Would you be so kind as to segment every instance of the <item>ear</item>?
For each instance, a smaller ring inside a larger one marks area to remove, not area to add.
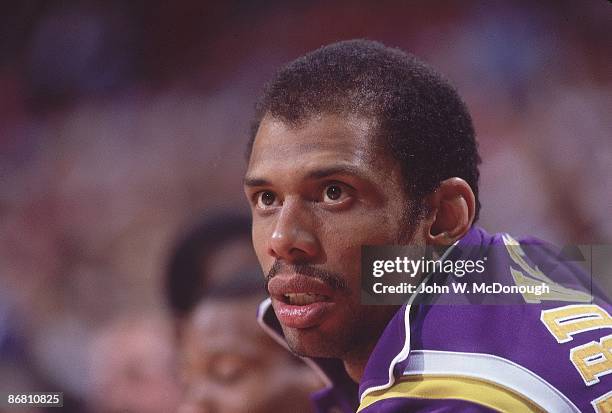
[[[460,178],[454,177],[442,181],[436,190],[425,198],[430,212],[427,220],[428,226],[425,236],[427,244],[442,246],[446,246],[451,245],[466,234],[473,222],[475,214],[475,196],[471,188],[467,182]]]

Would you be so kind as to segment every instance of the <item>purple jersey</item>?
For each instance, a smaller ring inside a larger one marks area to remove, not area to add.
[[[510,285],[543,281],[551,286],[550,292],[541,296],[523,295],[523,304],[511,303],[500,305],[473,304],[474,298],[467,297],[465,305],[429,304],[403,305],[387,326],[370,357],[358,388],[348,377],[340,361],[331,359],[306,360],[322,373],[328,386],[312,396],[318,412],[554,412],[612,412],[612,321],[610,304],[599,291],[594,299],[583,293],[588,278],[578,268],[566,263],[557,266],[558,255],[547,246],[535,240],[516,241],[506,234],[490,235],[478,228],[472,228],[458,244],[449,259],[465,259],[467,250],[472,258],[489,254],[487,273],[496,275],[497,281]],[[266,300],[260,308],[260,320],[265,329],[283,343],[279,326],[270,303]],[[554,268],[553,275],[543,273],[542,268]]]

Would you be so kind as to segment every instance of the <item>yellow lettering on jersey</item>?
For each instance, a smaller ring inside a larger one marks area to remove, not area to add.
[[[564,343],[572,340],[571,336],[579,333],[597,329],[612,328],[612,317],[603,309],[599,306],[595,305],[570,305],[542,311],[540,319],[559,343]]]
[[[579,346],[571,349],[570,354],[570,359],[582,377],[587,386],[593,385],[599,382],[599,377],[612,373],[612,334],[602,338],[599,343],[593,341],[585,345]]]
[[[510,268],[512,276],[517,286],[540,285],[545,282],[549,287],[549,292],[538,296],[526,293],[522,295],[527,303],[539,303],[543,301],[560,301],[585,303],[593,301],[591,295],[585,292],[565,287],[560,284],[555,282],[548,277],[536,266],[531,266],[526,259],[526,255],[519,242],[508,234],[504,234],[502,238],[510,258],[520,269]]]
[[[591,302],[592,300],[590,295],[582,292],[564,287],[557,283],[551,281],[545,283],[549,287],[548,291],[538,295],[527,292],[521,293],[526,303],[541,303],[542,301]],[[542,285],[542,281],[538,281],[532,278],[525,276],[522,271],[510,268],[511,274],[517,286],[531,286],[538,287]]]
[[[612,412],[612,390],[606,394],[592,401],[591,403],[596,413],[607,413]]]

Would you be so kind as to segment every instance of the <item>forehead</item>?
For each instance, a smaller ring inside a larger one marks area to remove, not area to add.
[[[269,116],[263,118],[255,138],[249,164],[249,170],[263,168],[267,165],[273,165],[278,166],[283,164],[290,170],[295,170],[310,162],[329,161],[352,164],[357,163],[377,163],[379,150],[376,146],[376,141],[373,136],[374,122],[366,118],[355,116],[329,115],[321,115],[306,120],[297,125],[292,125]]]
[[[264,332],[253,321],[253,316],[260,299],[247,299],[242,301],[238,299],[223,300],[219,299],[209,299],[199,305],[190,319],[188,324],[189,336],[197,341],[205,341],[210,344],[217,341],[230,343],[238,341],[236,337],[247,337],[251,340]]]
[[[185,337],[183,343],[183,350],[195,357],[205,357],[222,353],[227,354],[233,354],[262,359],[268,356],[276,350],[276,346],[270,346],[269,338],[254,320],[253,314],[260,300],[258,298],[241,301],[232,299],[228,301],[217,299],[209,299],[198,306],[188,323]]]
[[[219,334],[239,334],[246,325],[250,327],[253,323],[253,312],[257,307],[260,300],[249,298],[245,299],[220,299],[214,298],[208,299],[199,304],[192,316],[190,323],[194,330],[201,331],[213,331]],[[259,331],[257,327],[253,331]]]

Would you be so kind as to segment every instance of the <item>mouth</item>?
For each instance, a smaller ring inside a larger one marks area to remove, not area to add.
[[[277,318],[282,325],[289,328],[304,329],[315,327],[321,324],[333,314],[333,310],[336,305],[334,289],[319,280],[298,274],[278,275],[272,278],[267,286]]]
[[[294,306],[300,306],[309,305],[318,302],[326,302],[330,301],[330,297],[324,295],[313,293],[287,293],[282,295],[282,301],[286,304]]]

